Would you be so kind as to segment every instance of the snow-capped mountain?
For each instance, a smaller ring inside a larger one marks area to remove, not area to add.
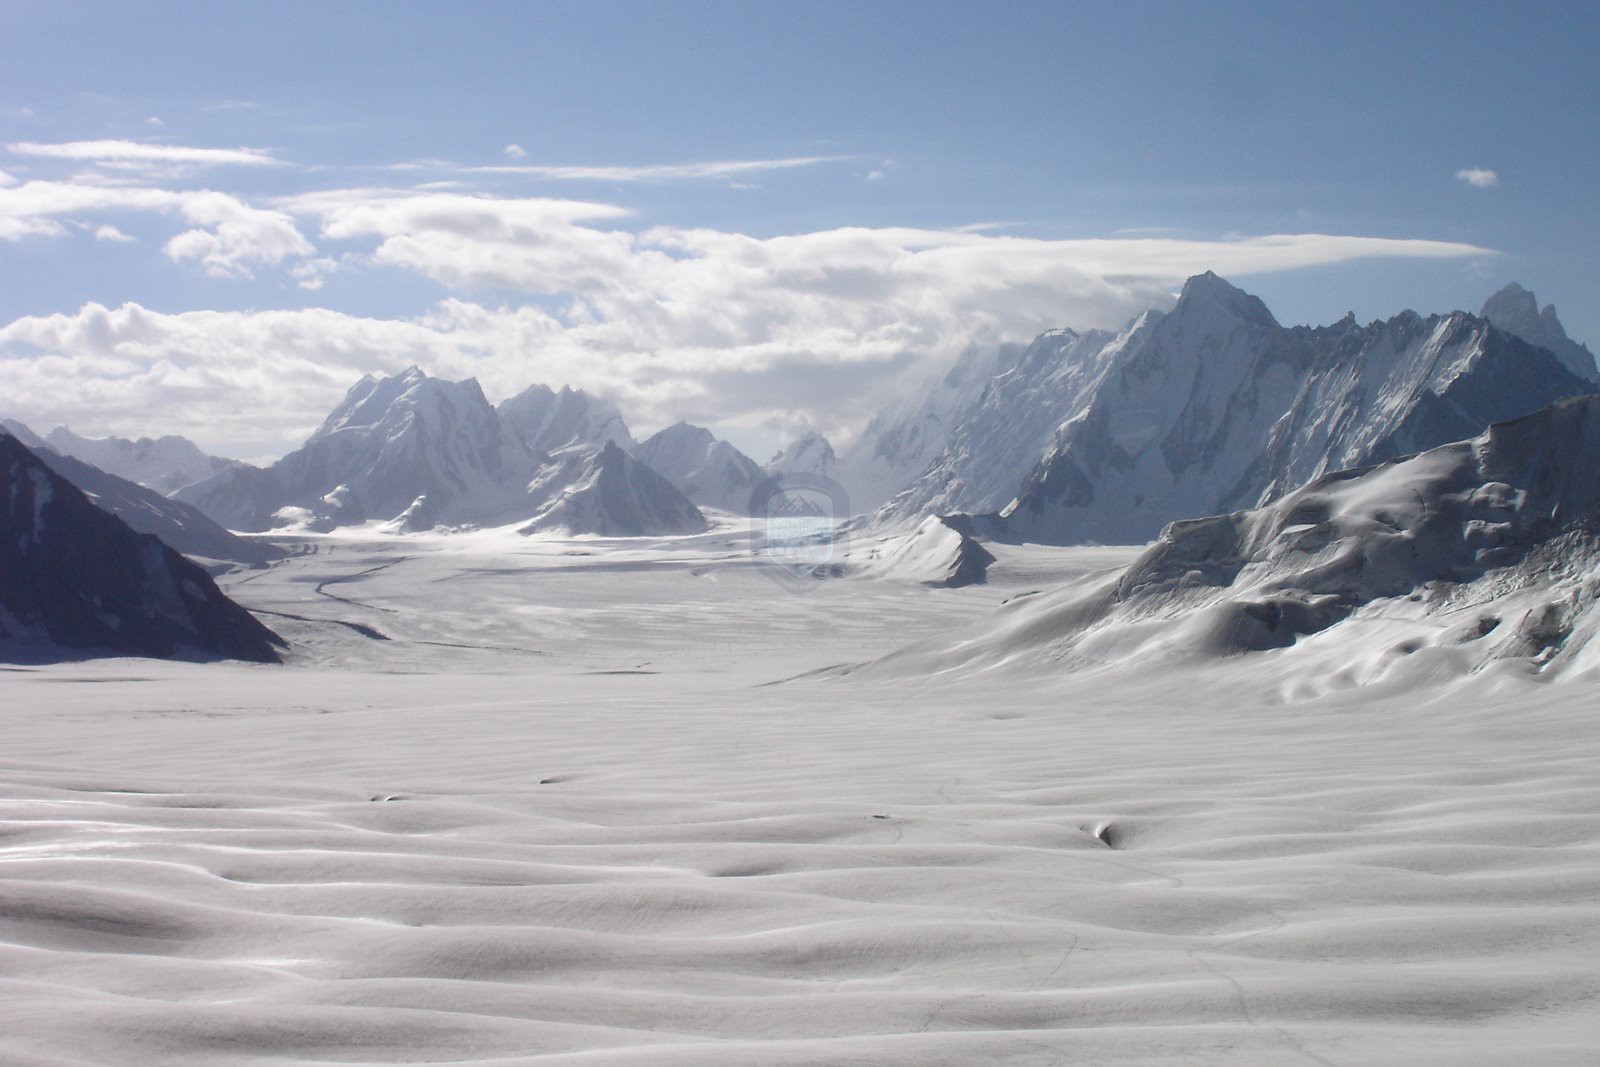
[[[1526,414],[1557,399],[1587,393],[1592,384],[1570,373],[1553,355],[1464,312],[1424,319],[1412,311],[1361,327],[1352,316],[1325,328],[1281,328],[1261,301],[1209,273],[1190,280],[1170,314],[1142,319],[1096,354],[1079,380],[1069,414],[1003,514],[1006,537],[1053,543],[1137,543],[1151,539],[1169,520],[1263,504],[1329,471],[1377,462],[1475,434],[1491,422]]]
[[[615,442],[608,441],[604,446],[580,445],[557,451],[548,458],[527,488],[528,499],[537,507],[532,517],[520,530],[524,533],[556,532],[621,537],[699,533],[708,528],[704,517],[689,499],[668,480],[621,449]]]
[[[917,523],[923,516],[958,512],[979,513],[998,511],[1014,498],[1017,488],[1090,383],[1103,369],[1102,359],[1115,359],[1119,336],[1102,330],[1079,334],[1069,329],[1045,332],[996,371],[952,422],[942,448],[906,489],[887,502],[872,519],[875,526]],[[1153,310],[1140,318],[1129,331],[1160,318],[1161,313]]]
[[[1600,467],[1600,396],[1582,396],[1491,427],[1477,437],[1382,465],[1328,474],[1262,508],[1172,523],[1142,556],[1112,581],[1090,590],[1072,588],[1017,601],[973,629],[894,655],[873,670],[990,670],[1001,665],[1051,671],[1182,656],[1212,657],[1298,645],[1308,669],[1338,674],[1347,684],[1375,681],[1412,656],[1471,670],[1508,658],[1549,673],[1600,666]]]
[[[269,468],[233,470],[184,489],[177,496],[233,529],[265,530],[281,523],[286,508],[320,529],[399,516],[424,497],[436,522],[461,523],[489,520],[502,513],[533,469],[527,451],[505,428],[475,380],[451,382],[429,376],[414,367],[391,377],[370,375],[358,382],[304,445]]]
[[[763,468],[767,476],[786,474],[804,474],[836,479],[839,473],[837,457],[831,445],[825,437],[814,431],[807,431],[780,452],[773,456]]]
[[[261,530],[292,524],[319,531],[376,520],[401,533],[442,526],[500,525],[540,518],[568,488],[579,502],[590,499],[596,486],[606,492],[602,507],[565,509],[563,522],[545,521],[538,527],[600,533],[636,528],[642,533],[676,533],[703,528],[703,517],[668,483],[664,494],[655,483],[632,472],[634,461],[618,462],[606,450],[625,429],[610,407],[573,390],[531,389],[496,410],[474,380],[452,382],[430,377],[415,367],[391,377],[368,376],[356,384],[305,445],[269,468],[235,468],[176,494],[232,529]],[[629,504],[621,495],[635,488],[649,497]],[[577,440],[547,453],[539,442]]]
[[[632,450],[634,457],[675,485],[696,505],[742,514],[748,514],[755,489],[768,477],[760,466],[728,442],[716,438],[709,430],[680,421],[656,433]]]
[[[100,508],[10,434],[0,433],[0,656],[35,658],[57,647],[143,656],[206,655],[275,663],[283,641],[219,591],[205,571],[151,535],[138,533]]]
[[[32,449],[37,458],[84,493],[91,503],[123,520],[135,532],[159,537],[163,543],[191,558],[255,565],[284,556],[283,550],[265,542],[243,538],[221,527],[193,506],[162,495],[152,489],[108,473],[73,457],[63,456],[46,447]]]
[[[837,477],[848,493],[853,510],[859,514],[872,511],[908,487],[923,474],[947,446],[962,418],[971,410],[996,374],[1016,364],[1024,351],[1019,345],[1004,345],[966,350],[946,375],[879,413],[837,461]]]
[[[1327,328],[1281,327],[1261,301],[1209,273],[1190,280],[1172,313],[1145,312],[1120,332],[1055,330],[1040,336],[1016,358],[998,357],[992,375],[952,417],[947,441],[925,470],[867,520],[870,528],[909,528],[930,514],[961,512],[987,516],[981,527],[990,535],[1024,540],[1134,542],[1149,540],[1167,520],[1265,502],[1324,471],[1414,451],[1472,434],[1496,419],[1520,415],[1593,386],[1530,343],[1465,313],[1426,318],[1408,311],[1385,323],[1357,326],[1352,316]],[[1531,315],[1547,332],[1522,327],[1531,337],[1569,345],[1552,309]]]
[[[1588,348],[1570,339],[1560,321],[1553,305],[1546,305],[1541,311],[1533,293],[1513,281],[1487,299],[1480,313],[1480,317],[1536,346],[1550,350],[1573,374],[1592,380],[1597,378],[1596,360]]]
[[[208,455],[187,439],[176,435],[132,440],[114,437],[99,439],[84,438],[63,427],[58,427],[41,437],[10,419],[0,424],[30,447],[45,446],[58,454],[80,460],[117,477],[143,485],[163,494],[170,494],[183,487],[212,476],[220,471],[239,465],[237,461]]]
[[[535,385],[504,401],[496,409],[503,426],[533,455],[543,455],[574,445],[588,444],[601,445],[612,440],[626,451],[635,449],[635,442],[622,416],[614,404],[568,387],[555,391],[544,385]]]

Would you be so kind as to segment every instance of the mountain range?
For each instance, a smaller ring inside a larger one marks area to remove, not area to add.
[[[1084,669],[1190,656],[1210,659],[1295,646],[1311,685],[1371,683],[1415,659],[1420,671],[1444,659],[1469,673],[1508,660],[1531,672],[1552,674],[1600,666],[1600,466],[1600,395],[1562,400],[1529,415],[1493,425],[1476,437],[1384,463],[1326,474],[1260,508],[1172,522],[1138,559],[1109,581],[1017,599],[992,619],[889,657],[868,672]]]
[[[526,532],[561,529],[573,534],[654,535],[698,532],[706,527],[703,515],[674,485],[642,468],[626,451],[635,443],[614,406],[578,391],[534,386],[494,407],[475,380],[453,382],[431,377],[415,366],[390,377],[370,375],[356,384],[305,444],[268,468],[237,466],[175,494],[232,530],[260,531],[290,526],[322,531],[379,519],[398,532],[448,527],[519,524]]]
[[[903,416],[897,426],[950,425],[947,442],[922,472],[871,516],[868,525],[880,529],[912,528],[929,514],[972,513],[989,538],[1054,543],[1140,543],[1174,519],[1263,504],[1328,471],[1375,462],[1473,435],[1494,421],[1525,414],[1561,398],[1595,390],[1595,366],[1586,349],[1567,340],[1552,307],[1528,316],[1534,298],[1514,285],[1493,296],[1485,308],[1509,326],[1461,312],[1426,317],[1410,311],[1363,327],[1352,316],[1321,328],[1281,326],[1260,300],[1209,273],[1190,279],[1170,312],[1146,311],[1121,331],[1048,331],[1014,357],[997,358],[983,388],[965,387],[966,407],[952,417],[949,385],[940,384],[921,415]],[[848,452],[841,468],[848,471],[862,447],[881,448],[882,429]],[[1538,341],[1563,348],[1561,358]]]

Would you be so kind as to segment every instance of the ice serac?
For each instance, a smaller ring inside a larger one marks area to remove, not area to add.
[[[611,440],[628,452],[635,448],[635,442],[622,416],[613,403],[565,386],[557,391],[543,385],[534,385],[501,403],[496,410],[507,431],[533,455],[543,455],[574,445],[603,445]]]
[[[1502,660],[1520,660],[1527,669],[1557,673],[1600,666],[1600,445],[1600,396],[1567,399],[1533,414],[1492,426],[1475,438],[1380,465],[1328,474],[1265,507],[1175,523],[1116,579],[1098,588],[1063,590],[1009,606],[972,631],[894,656],[899,670],[937,661],[945,669],[987,669],[1004,663],[1058,670],[1189,656],[1216,657],[1306,644],[1300,651],[1352,682],[1373,681],[1418,652],[1466,673]]]
[[[535,465],[525,448],[505,427],[475,380],[453,382],[431,377],[414,367],[392,377],[369,376],[359,381],[303,446],[270,467],[231,470],[180,491],[176,497],[195,506],[230,528],[257,532],[281,523],[286,508],[316,528],[397,518],[425,495],[435,522],[457,524],[493,522],[513,514],[522,486]]]
[[[87,497],[10,434],[0,432],[0,657],[32,659],[59,654],[59,650],[155,657],[197,656],[277,663],[282,640],[218,590],[205,571],[151,535],[138,533],[89,501]]]
[[[1174,519],[1262,505],[1329,471],[1370,464],[1473,435],[1494,421],[1521,416],[1563,397],[1587,394],[1593,384],[1573,374],[1548,352],[1465,312],[1424,318],[1411,311],[1361,327],[1352,316],[1327,327],[1281,327],[1259,300],[1209,273],[1190,280],[1170,314],[1138,325],[1102,349],[1070,384],[1069,412],[997,523],[1004,537],[1048,543],[1142,543]]]
[[[553,532],[578,535],[591,534],[612,537],[657,536],[700,533],[708,529],[705,518],[692,502],[665,478],[621,449],[615,442],[602,446],[578,445],[552,453],[527,487],[528,500],[537,508],[531,520],[519,529],[526,534]]]
[[[716,438],[709,430],[680,421],[656,433],[633,450],[634,457],[672,483],[697,506],[744,514],[748,514],[755,489],[767,478],[760,466],[728,442]]]
[[[802,474],[836,479],[839,472],[835,452],[827,439],[815,431],[807,431],[771,459],[763,468],[767,476],[786,474]]]
[[[1546,305],[1541,311],[1533,293],[1513,281],[1487,299],[1481,310],[1480,317],[1536,346],[1552,352],[1570,372],[1593,381],[1597,376],[1596,360],[1588,348],[1570,339],[1560,321],[1553,305]]]

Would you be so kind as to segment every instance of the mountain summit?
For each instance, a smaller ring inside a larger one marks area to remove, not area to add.
[[[1560,321],[1553,305],[1546,305],[1541,311],[1533,293],[1513,281],[1487,299],[1480,313],[1480,317],[1536,346],[1551,351],[1574,375],[1591,380],[1598,378],[1595,357],[1586,347],[1570,339]]]

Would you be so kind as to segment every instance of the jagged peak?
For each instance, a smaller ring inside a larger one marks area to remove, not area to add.
[[[1202,309],[1216,308],[1252,324],[1275,328],[1279,325],[1270,311],[1259,298],[1240,289],[1211,271],[1187,279],[1176,304],[1168,317],[1173,321],[1178,321]]]

